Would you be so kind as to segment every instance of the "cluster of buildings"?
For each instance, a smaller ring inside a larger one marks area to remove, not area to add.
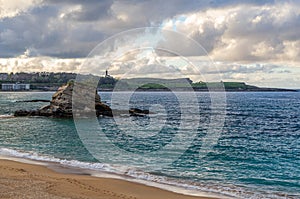
[[[12,83],[3,83],[2,86],[2,91],[19,91],[30,90],[30,84],[13,83]]]
[[[55,72],[37,72],[31,73],[19,72],[17,73],[0,73],[0,90],[5,91],[24,91],[33,89],[34,90],[57,90],[58,86],[67,82],[72,79],[76,79],[77,73]],[[100,83],[110,85],[114,85],[116,81],[113,77],[109,75],[107,69],[105,72],[105,76],[100,78]]]
[[[71,79],[75,79],[77,74],[73,73],[69,73],[61,72],[56,73],[52,72],[35,72],[31,73],[19,72],[17,73],[0,73],[0,91],[24,91],[32,89],[41,90],[48,89],[53,87],[57,88],[57,84],[62,84],[67,82]]]
[[[0,81],[8,81],[6,80],[13,81],[20,81],[25,80],[27,81],[31,80],[35,80],[41,77],[45,78],[51,76],[49,75],[54,74],[56,73],[44,72],[35,72],[31,73],[20,72],[16,73],[0,73]]]
[[[30,84],[20,83],[8,83],[6,82],[12,80],[17,80],[17,78],[25,79],[26,78],[31,78],[30,74],[24,73],[12,74],[4,73],[0,73],[0,81],[4,83],[1,84],[1,90],[4,91],[23,91],[30,90]]]

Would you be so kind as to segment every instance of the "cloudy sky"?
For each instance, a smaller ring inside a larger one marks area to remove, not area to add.
[[[300,1],[250,0],[241,1],[235,0],[192,0],[188,1],[180,0],[100,0],[89,0],[85,1],[75,0],[0,0],[0,72],[62,71],[71,72],[76,72],[89,53],[101,42],[118,33],[135,28],[144,27],[158,27],[162,29],[176,31],[198,42],[207,52],[209,58],[213,60],[223,81],[244,81],[250,84],[262,86],[269,86],[295,88],[300,88]],[[208,65],[198,62],[201,67],[202,76],[213,76],[216,72]],[[150,63],[157,73],[166,69],[155,62]],[[158,59],[156,53],[147,53],[146,62]],[[203,59],[192,52],[188,55],[196,62]],[[175,49],[183,45],[175,39],[171,43]],[[176,57],[172,56],[172,67],[176,66]],[[146,63],[139,59],[135,64]],[[118,63],[122,63],[121,57]],[[193,78],[191,71],[189,75]]]

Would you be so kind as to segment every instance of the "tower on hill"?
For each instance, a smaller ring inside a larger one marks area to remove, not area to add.
[[[109,73],[108,75],[108,70],[106,70],[105,73],[105,77],[110,77]]]

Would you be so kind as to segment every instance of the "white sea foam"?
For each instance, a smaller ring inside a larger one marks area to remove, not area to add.
[[[43,164],[52,163],[57,163],[61,165],[66,167],[77,168],[81,169],[90,170],[91,175],[98,177],[108,176],[110,177],[123,179],[148,185],[171,191],[184,194],[191,195],[213,196],[217,197],[218,196],[224,198],[246,198],[259,199],[263,198],[268,199],[299,198],[299,196],[288,196],[282,193],[272,192],[256,193],[249,191],[243,187],[239,186],[219,184],[197,183],[193,183],[182,180],[176,180],[161,176],[151,174],[134,168],[130,168],[125,166],[113,165],[101,163],[81,162],[83,161],[61,159],[49,156],[41,155],[37,153],[33,152],[29,152],[19,151],[11,149],[5,148],[0,148],[0,156],[18,158],[29,160],[39,161]]]
[[[2,114],[4,115],[0,115],[0,119],[3,118],[10,118],[14,117],[14,115],[8,114]]]

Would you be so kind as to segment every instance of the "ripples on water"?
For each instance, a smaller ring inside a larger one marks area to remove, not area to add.
[[[123,156],[119,161],[124,165],[118,165],[100,164],[86,149],[79,138],[73,121],[68,119],[40,118],[12,118],[7,116],[17,109],[32,109],[43,106],[48,103],[39,103],[17,102],[19,100],[42,99],[50,99],[53,93],[0,93],[0,123],[0,153],[40,159],[54,160],[69,165],[79,165],[96,169],[118,172],[139,178],[173,184],[185,184],[191,188],[199,188],[203,190],[222,193],[243,198],[300,198],[300,99],[300,93],[244,93],[227,93],[226,119],[222,133],[217,145],[204,158],[199,158],[202,138],[206,135],[205,131],[210,121],[210,114],[219,114],[210,110],[210,101],[208,93],[197,93],[200,113],[200,117],[192,114],[186,120],[191,125],[195,124],[194,118],[199,118],[198,133],[186,150],[182,151],[175,148],[170,149],[170,157],[159,157],[168,159],[176,153],[179,157],[167,167],[144,168],[147,173],[131,168],[132,157]],[[120,117],[115,120],[108,118],[99,118],[100,127],[106,132],[107,137],[114,136],[114,141],[125,150],[129,146],[138,150],[133,152],[147,152],[148,149],[144,147],[157,145],[156,151],[165,146],[164,141],[172,142],[172,132],[188,131],[188,127],[180,129],[181,118],[179,113],[183,109],[193,109],[194,104],[187,103],[184,108],[172,93],[138,93],[131,97],[131,107],[152,108],[155,112],[154,116],[143,118],[130,118],[131,122],[140,127],[134,128],[127,126],[128,117]],[[154,138],[153,143],[140,143],[134,139],[138,137],[142,140],[150,134]],[[167,133],[155,137],[154,130],[164,127],[169,136],[163,136]],[[116,150],[109,153],[103,153],[102,160],[104,164],[106,159],[111,159],[112,154],[118,155]],[[111,93],[101,93],[102,99],[110,104]],[[190,93],[179,93],[188,101]],[[116,124],[123,123],[123,129],[116,129]],[[131,135],[131,140],[124,141],[125,135]],[[141,165],[146,165],[149,159],[141,160]],[[127,110],[120,101],[118,108]],[[108,150],[100,147],[99,151]],[[119,96],[127,94],[121,92]],[[124,130],[128,132],[121,134]]]

